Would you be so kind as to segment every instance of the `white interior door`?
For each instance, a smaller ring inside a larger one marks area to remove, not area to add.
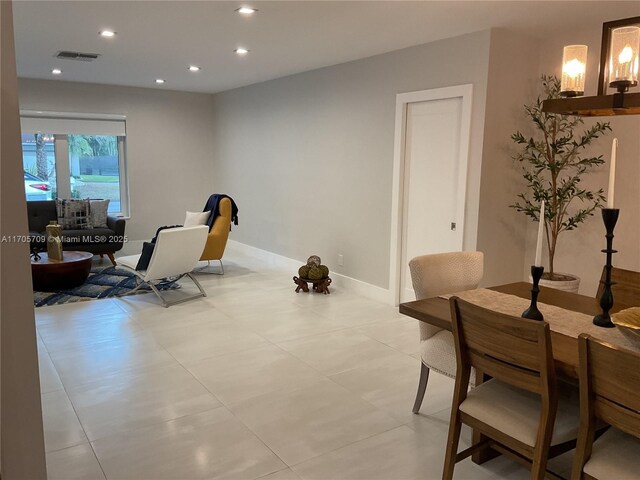
[[[401,252],[400,302],[415,300],[408,263],[415,256],[427,254],[462,250],[463,244],[464,207],[466,184],[466,156],[460,153],[467,150],[461,144],[463,125],[463,97],[446,98],[407,103],[404,145],[404,165]]]

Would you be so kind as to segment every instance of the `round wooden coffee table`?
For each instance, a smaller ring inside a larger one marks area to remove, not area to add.
[[[63,260],[49,260],[47,253],[39,253],[40,259],[36,261],[32,257],[31,262],[33,288],[36,291],[54,291],[72,288],[81,285],[86,281],[91,269],[93,254],[88,252],[70,251],[64,251],[63,256]]]

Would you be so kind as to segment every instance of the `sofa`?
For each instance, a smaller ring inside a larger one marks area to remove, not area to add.
[[[107,216],[107,228],[96,228],[76,230],[62,229],[62,241],[64,250],[82,251],[101,255],[107,255],[111,261],[115,265],[114,253],[122,249],[125,239],[125,219],[112,216]],[[27,201],[28,223],[31,248],[46,249],[46,241],[45,237],[46,227],[51,221],[57,221],[56,200],[46,200],[44,201]]]

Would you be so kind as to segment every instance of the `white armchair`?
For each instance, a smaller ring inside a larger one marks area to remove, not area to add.
[[[409,263],[413,286],[417,300],[453,293],[476,288],[483,277],[483,252],[452,252],[419,256],[412,259]],[[456,367],[455,347],[452,333],[419,321],[420,335],[421,369],[418,389],[412,412],[417,414],[421,406],[426,390],[430,369],[455,379]],[[472,371],[471,385],[475,384],[475,376]]]
[[[136,268],[140,255],[134,255],[116,258],[117,266],[122,267],[134,273],[138,278],[140,282],[135,289],[121,296],[132,294],[144,286],[149,286],[160,299],[165,307],[207,295],[199,283],[190,273],[198,263],[206,242],[209,229],[207,225],[197,225],[199,226],[173,228],[160,231],[147,269],[142,271],[137,271]],[[155,285],[168,277],[177,280],[185,276],[189,277],[198,288],[200,293],[169,302],[164,298]]]

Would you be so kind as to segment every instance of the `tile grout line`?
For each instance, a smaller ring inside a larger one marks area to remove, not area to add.
[[[400,424],[385,430],[366,436],[362,438],[322,453],[318,455],[308,458],[302,461],[292,465],[288,465],[290,469],[294,471],[298,475],[297,470],[296,472],[295,467],[312,460],[348,447],[375,437],[403,427],[409,428],[406,424]]]
[[[84,425],[81,421],[75,406],[68,393],[67,388],[62,380],[62,378],[59,373],[56,366],[52,360],[52,364],[56,372],[56,373],[60,379],[61,384],[63,388],[63,391],[71,406],[78,423],[82,429],[84,435],[87,441],[90,446],[92,452],[105,479],[107,479],[107,477],[103,467],[96,453],[92,443],[88,436]]]
[[[399,424],[394,426],[353,441],[330,450],[321,454],[294,464],[298,465],[317,457],[322,456],[368,439],[405,426],[413,431],[407,424],[394,417],[367,401],[360,395],[334,381],[330,375],[319,370],[294,354],[284,349],[279,343],[300,340],[349,330],[353,333],[360,334],[410,358],[415,359],[412,355],[407,354],[383,342],[357,330],[361,328],[366,328],[373,321],[356,325],[342,326],[335,330],[331,330],[315,334],[311,334],[286,340],[280,342],[276,342],[264,337],[253,329],[243,324],[241,328],[257,336],[265,341],[265,347],[273,346],[284,353],[300,362],[319,374],[321,378],[317,381],[329,380],[337,387],[346,392],[354,398],[364,402],[370,405],[373,411],[381,412]],[[191,413],[174,418],[150,424],[138,428],[147,428],[153,426],[178,420],[182,418],[198,415],[219,408],[224,408],[230,413],[232,417],[258,440],[267,449],[286,466],[285,468],[261,475],[260,478],[282,471],[289,470],[295,475],[297,475],[296,471],[267,445],[262,438],[240,419],[230,407],[221,401],[215,393],[202,382],[190,371],[186,365],[181,362],[168,350],[154,338],[152,339],[159,349],[165,352],[177,363],[200,385],[216,400],[219,402],[219,406],[199,412]],[[95,439],[96,440],[89,440],[84,427],[78,416],[75,406],[68,394],[67,388],[61,380],[62,388],[72,406],[75,415],[82,428],[88,442],[105,478],[106,474],[95,451],[94,446],[95,442],[114,435],[118,435],[125,432],[116,433]],[[153,336],[151,329],[140,324],[136,319],[136,312],[132,312],[127,310],[114,299],[109,299],[116,302],[117,307],[143,331]],[[214,298],[212,296],[207,303],[235,322],[241,322],[230,312],[232,308],[221,308],[215,304]],[[238,354],[253,350],[252,348],[248,348],[237,351],[211,357],[202,358],[193,363],[198,363],[214,359],[221,356]],[[307,307],[313,308],[321,304],[315,301],[313,305],[301,305],[300,302],[293,301],[291,309],[303,309]],[[319,313],[317,314],[328,320],[332,320],[331,315]],[[271,293],[271,290],[261,289],[260,294],[264,293],[266,294]],[[238,281],[234,288],[242,288],[242,282]],[[309,387],[301,387],[292,391],[293,392],[305,389]],[[47,354],[49,354],[47,347],[41,339]],[[344,371],[352,370],[360,367],[355,366]],[[280,290],[276,288],[277,296],[280,297]],[[56,367],[52,362],[57,375],[60,377]],[[220,283],[214,285],[210,285],[209,288],[218,286]],[[340,300],[349,300],[341,296]],[[339,372],[331,375],[336,375],[344,372]],[[284,292],[284,287],[280,287]],[[65,450],[61,449],[56,451]]]

